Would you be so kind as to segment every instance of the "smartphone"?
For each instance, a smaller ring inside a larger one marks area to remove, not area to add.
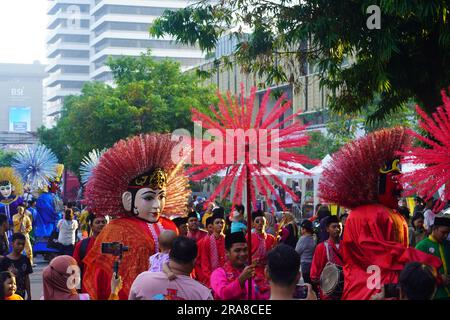
[[[305,285],[299,285],[297,284],[294,294],[293,298],[296,299],[306,299],[306,298],[308,294],[308,287]]]
[[[399,286],[400,285],[391,283],[389,284],[385,284],[384,287],[385,294],[385,298],[398,298],[400,297],[400,293]]]

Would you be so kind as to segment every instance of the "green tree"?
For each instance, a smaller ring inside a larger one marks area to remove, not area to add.
[[[450,85],[450,26],[447,16],[450,9],[450,2],[440,0],[308,0],[304,1],[292,0],[220,0],[214,3],[206,0],[201,0],[192,5],[179,11],[167,11],[153,23],[150,31],[154,36],[173,35],[179,42],[198,45],[204,50],[213,52],[218,39],[232,28],[244,25],[251,28],[252,33],[248,40],[243,41],[237,46],[236,57],[245,70],[266,76],[268,85],[287,81],[299,85],[299,80],[307,63],[316,67],[321,79],[321,84],[338,93],[331,97],[330,107],[337,112],[353,113],[376,101],[376,106],[369,115],[369,119],[383,119],[401,109],[410,98],[415,99],[430,114],[441,102],[440,90]],[[381,29],[369,29],[367,23],[372,13],[366,9],[375,4],[381,9]],[[242,28],[233,34],[242,35]]]
[[[300,148],[295,148],[293,151],[307,156],[312,159],[316,159],[320,160],[324,158],[328,154],[332,154],[338,150],[340,145],[335,141],[327,135],[319,131],[310,131],[306,133],[310,136],[310,139],[308,145]],[[305,165],[305,167],[309,168],[315,167],[312,165]]]
[[[107,65],[111,68],[116,86],[112,87],[106,84],[97,82],[89,82],[85,84],[80,96],[70,96],[65,99],[60,118],[55,127],[50,129],[41,128],[38,133],[41,142],[51,148],[62,162],[73,172],[77,172],[82,158],[95,148],[100,149],[111,147],[118,140],[141,133],[156,132],[171,132],[176,129],[183,128],[192,131],[191,108],[197,108],[205,112],[210,104],[216,102],[214,88],[202,86],[195,74],[181,72],[179,63],[171,60],[154,61],[149,53],[137,58],[133,57],[122,57],[108,61]]]
[[[384,128],[389,128],[397,126],[403,126],[418,131],[417,116],[413,108],[414,105],[410,102],[389,117],[383,120],[367,121],[368,114],[369,116],[377,106],[371,105],[354,114],[342,114],[331,112],[326,125],[326,134],[319,131],[310,131],[306,133],[310,136],[309,144],[304,147],[295,149],[296,152],[304,154],[313,159],[323,159],[327,154],[331,154],[335,152],[345,144],[356,138],[361,134],[368,133]]]
[[[15,154],[15,152],[11,152],[0,150],[0,167],[10,167],[12,163],[12,160]]]

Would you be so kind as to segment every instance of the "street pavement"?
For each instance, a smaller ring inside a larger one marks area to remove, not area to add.
[[[43,270],[48,264],[48,262],[44,260],[43,255],[39,255],[34,258],[34,262],[37,266],[33,268],[33,272],[30,276],[31,296],[33,301],[34,300],[40,300],[40,299],[43,295],[43,285],[42,274]]]

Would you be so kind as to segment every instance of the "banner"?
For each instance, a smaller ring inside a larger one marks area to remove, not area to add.
[[[14,132],[24,132],[31,131],[31,111],[30,107],[10,107],[9,112],[9,131]]]

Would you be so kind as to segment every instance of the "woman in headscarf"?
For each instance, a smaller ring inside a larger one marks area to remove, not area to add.
[[[76,288],[80,279],[80,270],[75,259],[71,256],[63,255],[53,259],[43,272],[43,283],[44,293],[43,300],[90,300],[90,296],[87,294],[78,294]],[[121,278],[117,279],[116,280],[114,275],[111,281],[111,294],[108,300],[118,300],[118,294],[122,287],[122,283]]]
[[[274,236],[276,235],[275,228],[275,216],[268,212],[266,212],[264,213],[267,221],[266,229],[266,233],[270,234]]]
[[[278,228],[279,232],[280,242],[290,246],[295,249],[298,239],[298,226],[296,225],[295,218],[293,214],[289,212],[285,212],[283,217]]]

